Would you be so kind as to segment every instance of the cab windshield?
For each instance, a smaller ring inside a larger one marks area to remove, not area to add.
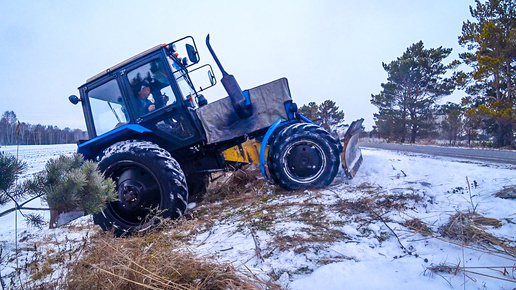
[[[97,136],[105,133],[123,124],[127,123],[128,118],[126,106],[124,102],[116,79],[111,79],[111,80],[90,90],[88,93],[95,130]]]

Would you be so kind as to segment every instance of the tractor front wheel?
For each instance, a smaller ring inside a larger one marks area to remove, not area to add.
[[[338,141],[333,138],[329,133],[317,125],[306,123],[297,123],[284,128],[275,135],[270,147],[268,155],[268,166],[269,172],[273,180],[282,187],[288,190],[292,190],[305,187],[312,187],[319,188],[329,185],[335,177],[339,169],[340,162]]]
[[[187,188],[184,174],[176,160],[165,150],[150,142],[133,140],[119,142],[106,149],[100,157],[99,168],[105,176],[114,179],[118,196],[117,200],[110,202],[102,212],[94,215],[94,222],[99,225],[105,230],[113,229],[117,236],[126,235],[148,229],[158,222],[153,215],[158,213],[167,218],[177,218],[184,213],[187,203]]]

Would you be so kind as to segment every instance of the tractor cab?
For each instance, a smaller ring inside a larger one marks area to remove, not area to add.
[[[194,87],[187,68],[199,62],[199,58],[196,46],[192,37],[186,37],[173,43],[156,46],[110,68],[87,80],[85,84],[79,87],[80,97],[82,104],[89,136],[89,143],[104,142],[109,139],[126,139],[134,132],[140,133],[148,131],[166,140],[170,150],[199,142],[204,138],[204,132],[192,110],[207,102],[199,92],[216,84],[211,66],[207,65],[195,69],[196,73],[207,73],[208,80],[203,87]],[[70,101],[75,104],[80,100],[75,96],[71,96]],[[98,154],[98,152],[80,152],[87,155]],[[84,151],[90,151],[89,147],[100,147],[96,146],[86,146]],[[184,48],[180,51],[177,47]]]

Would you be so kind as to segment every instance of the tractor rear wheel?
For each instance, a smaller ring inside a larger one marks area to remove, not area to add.
[[[153,143],[144,141],[132,140],[117,143],[106,149],[99,158],[99,168],[105,176],[113,179],[116,185],[118,199],[110,203],[99,213],[94,215],[94,222],[106,230],[114,229],[115,234],[119,236],[147,230],[158,222],[154,214],[159,213],[166,218],[178,218],[184,213],[187,203],[187,188],[184,174],[176,160],[165,150]]]
[[[306,123],[297,123],[285,127],[275,135],[270,147],[268,155],[268,167],[270,175],[275,182],[285,189],[290,190],[306,187],[312,187],[319,188],[329,185],[335,177],[339,169],[340,160],[339,151],[339,143],[326,131],[317,125]]]

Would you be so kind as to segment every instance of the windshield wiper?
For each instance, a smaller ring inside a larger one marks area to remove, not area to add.
[[[108,105],[114,114],[119,124],[120,122],[121,124],[121,121],[119,117],[116,112],[111,105],[111,104],[108,100],[107,104],[108,102]]]

